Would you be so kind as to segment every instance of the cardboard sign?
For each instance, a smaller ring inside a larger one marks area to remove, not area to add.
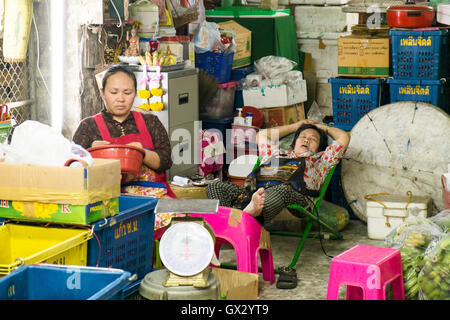
[[[341,76],[386,77],[390,75],[390,37],[372,37],[351,35],[339,38],[338,41],[338,75]]]

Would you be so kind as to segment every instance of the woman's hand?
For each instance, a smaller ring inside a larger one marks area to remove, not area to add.
[[[93,140],[92,147],[97,147],[107,145],[111,144],[110,143],[110,142],[102,140],[95,140],[94,142]]]
[[[303,125],[306,124],[312,124],[317,125],[319,122],[316,120],[304,119],[293,124],[294,128],[294,132]]]
[[[132,146],[137,147],[143,149],[144,149],[141,143],[139,142],[133,142],[126,144]]]

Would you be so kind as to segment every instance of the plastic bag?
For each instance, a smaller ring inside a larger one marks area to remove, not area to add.
[[[449,233],[450,233],[450,209],[446,209],[428,219],[431,221],[442,228],[444,232]]]
[[[52,127],[33,120],[28,120],[16,127],[12,136],[11,143],[5,150],[5,162],[9,163],[28,164],[52,166],[64,166],[67,160],[72,159],[82,160],[86,165],[92,165],[93,161],[92,157],[89,152],[80,146],[67,139],[61,134],[55,131]],[[75,161],[74,166],[81,165]]]
[[[215,22],[202,21],[197,28],[194,36],[195,48],[195,53],[204,53],[208,51],[220,50],[221,51],[225,50],[226,47],[222,44],[221,39],[221,35],[218,24],[214,23]]]
[[[402,224],[390,232],[385,238],[384,245],[391,248],[399,249],[401,253],[403,277],[403,281],[406,300],[417,300],[419,297],[419,289],[418,276],[423,266],[423,258],[428,245],[435,239],[445,235],[442,231],[440,227],[427,219],[418,216],[410,215],[410,217]]]
[[[450,300],[450,233],[443,236],[435,239],[429,244],[429,245],[425,252],[423,259],[423,267],[418,276],[419,294],[419,298],[427,300]]]
[[[280,77],[285,77],[287,73],[296,67],[297,63],[284,57],[272,56],[266,56],[261,58],[254,62],[254,65],[257,72],[261,74],[266,78],[270,80],[279,78]]]
[[[320,122],[323,120],[324,116],[321,112],[319,106],[316,101],[313,101],[313,102],[308,111],[307,115],[307,119],[312,120],[316,120]]]

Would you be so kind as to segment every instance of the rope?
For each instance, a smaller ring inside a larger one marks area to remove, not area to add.
[[[365,199],[369,201],[373,201],[378,203],[382,205],[385,209],[388,209],[388,207],[382,202],[372,197],[372,196],[383,195],[392,195],[389,193],[375,193],[373,194],[366,194],[364,197]],[[406,211],[412,199],[412,192],[408,190],[405,194],[409,197],[404,209]],[[389,216],[386,216],[386,220],[385,224],[388,228],[389,227],[391,226],[389,222]],[[402,220],[405,221],[405,217],[403,217]]]

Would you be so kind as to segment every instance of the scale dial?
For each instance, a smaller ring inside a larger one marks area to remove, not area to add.
[[[214,253],[214,242],[212,237],[208,230],[200,224],[195,222],[177,222],[171,226],[166,230],[161,238],[159,248],[160,257],[165,267],[171,272],[180,276],[191,276],[199,273],[205,269],[210,263]]]

